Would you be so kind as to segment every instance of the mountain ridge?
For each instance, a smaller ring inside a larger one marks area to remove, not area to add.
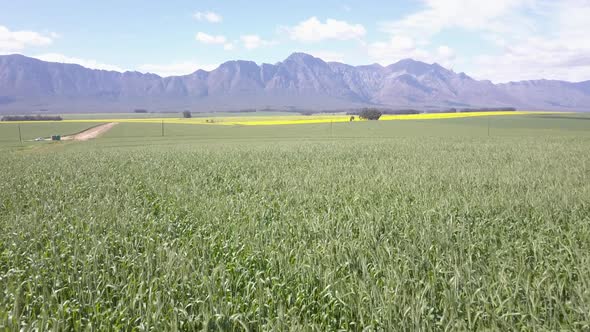
[[[476,80],[464,73],[456,73],[436,63],[430,64],[407,58],[383,67],[378,64],[354,66],[338,62],[328,62],[304,53],[294,53],[282,61],[272,64],[241,60],[226,61],[214,70],[208,71],[199,69],[188,75],[162,77],[156,74],[133,71],[120,72],[85,68],[79,65],[47,62],[17,54],[0,56],[0,113],[27,113],[45,109],[57,112],[129,112],[139,108],[154,111],[167,111],[188,109],[198,112],[259,108],[288,109],[348,109],[368,106],[424,109],[458,107],[514,107],[522,109],[565,110],[590,110],[590,81],[570,82],[544,79],[495,84],[487,80]]]

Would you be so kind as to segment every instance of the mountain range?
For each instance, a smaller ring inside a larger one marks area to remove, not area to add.
[[[474,79],[464,73],[456,73],[437,64],[430,64],[410,59],[402,60],[388,66],[374,65],[354,66],[336,62],[328,62],[304,53],[294,53],[282,62],[260,65],[250,61],[228,61],[211,71],[198,70],[189,75],[168,77],[136,72],[121,72],[88,69],[79,65],[47,62],[21,55],[0,55],[0,113],[27,113],[45,110],[52,112],[130,112],[136,109],[146,109],[150,111],[181,111],[186,109],[197,112],[249,109],[306,110],[327,110],[350,109],[369,106],[397,109],[434,109],[488,107],[515,107],[520,109],[581,111],[590,109],[590,81],[576,83],[551,80],[538,80],[495,84],[490,81]]]

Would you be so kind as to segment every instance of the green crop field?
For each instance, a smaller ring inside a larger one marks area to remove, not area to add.
[[[268,126],[227,126],[166,124],[163,137],[161,124],[120,123],[100,138],[85,142],[19,142],[16,124],[0,124],[0,330],[187,330],[310,330],[325,331],[348,330],[590,330],[590,115],[569,114],[455,119]],[[20,126],[27,138],[76,132],[97,123],[28,123]]]
[[[77,133],[89,127],[95,126],[101,123],[85,123],[53,122],[49,123],[43,122],[34,122],[22,124],[15,124],[7,122],[9,123],[0,123],[0,145],[19,142],[19,125],[21,130],[20,138],[25,141],[34,139],[38,137],[45,137],[53,135],[63,135]]]

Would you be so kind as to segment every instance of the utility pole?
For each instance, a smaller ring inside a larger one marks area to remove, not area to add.
[[[330,131],[331,138],[333,138],[333,120],[331,120]]]
[[[21,130],[21,126],[19,122],[18,126],[19,138],[20,144],[22,144],[22,139]]]

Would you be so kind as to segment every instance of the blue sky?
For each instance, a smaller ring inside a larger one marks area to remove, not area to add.
[[[590,79],[590,47],[586,33],[590,28],[590,0],[498,0],[487,2],[471,0],[439,0],[355,1],[351,0],[297,1],[141,1],[137,0],[69,1],[22,1],[0,0],[0,54],[18,53],[50,61],[78,63],[91,68],[153,72],[164,76],[190,73],[200,68],[210,70],[226,60],[241,59],[270,63],[281,61],[294,51],[307,52],[328,61],[339,61],[356,65],[375,63],[386,65],[404,58],[412,58],[430,63],[437,62],[458,72],[463,71],[479,79],[490,79],[496,82],[542,78],[578,81]]]

